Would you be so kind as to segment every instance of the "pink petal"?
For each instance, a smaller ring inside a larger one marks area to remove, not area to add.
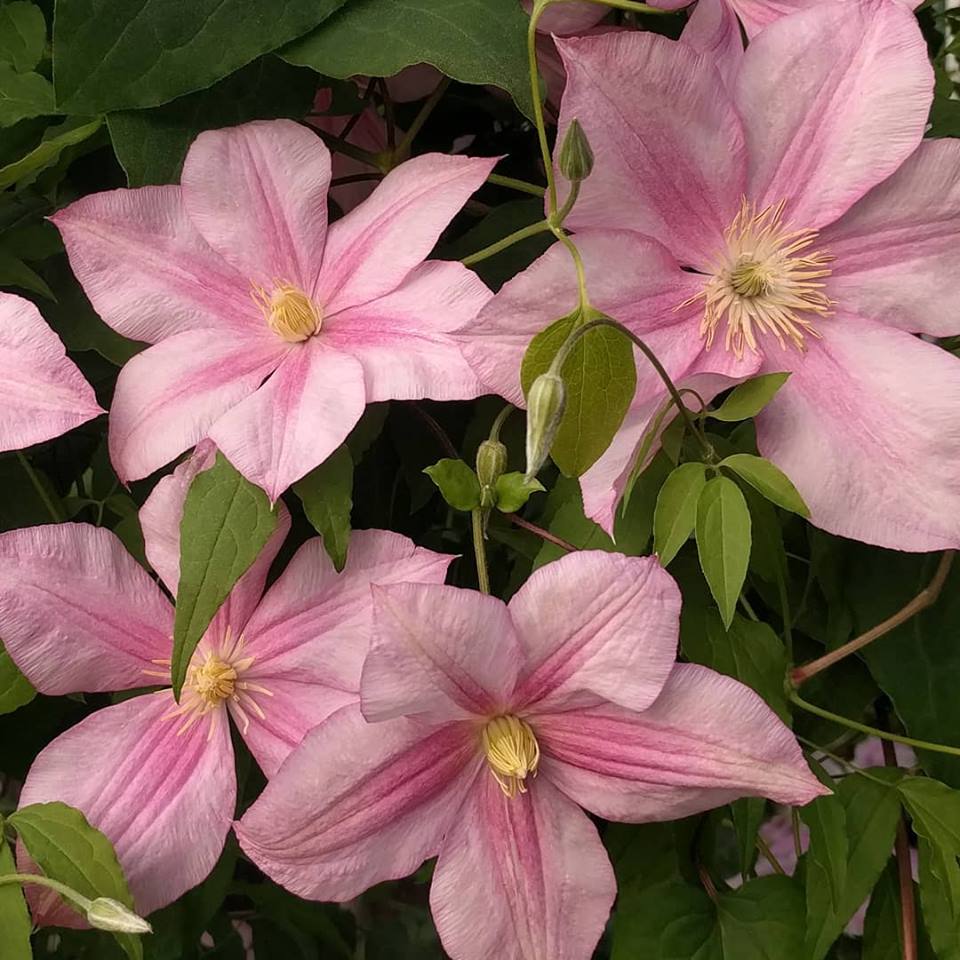
[[[372,626],[371,583],[411,582],[441,583],[452,558],[416,546],[408,538],[384,530],[353,531],[346,567],[337,575],[319,537],[304,543],[262,601],[246,626],[247,652],[255,659],[244,678],[271,691],[267,697],[251,694],[266,716],[260,718],[255,711],[244,710],[249,727],[241,716],[237,718],[246,741],[266,774],[271,777],[285,758],[311,728],[344,705],[358,701],[361,670],[368,648]]]
[[[220,856],[233,814],[236,790],[233,755],[228,727],[223,714],[211,737],[205,721],[178,735],[183,718],[161,719],[177,706],[169,691],[133,698],[96,712],[54,740],[35,758],[20,796],[20,806],[53,801],[64,802],[81,810],[113,843],[140,915],[147,915],[173,901],[206,878]],[[34,917],[40,924],[60,918]]]
[[[323,142],[308,129],[290,120],[255,121],[226,129],[201,132],[186,156],[181,181],[185,206],[192,221],[208,243],[245,278],[269,289],[278,281],[294,284],[311,297],[322,257],[327,229],[327,195],[330,179],[330,154]]]
[[[633,709],[644,709],[656,699],[676,660],[679,631],[680,593],[674,581],[653,557],[634,558],[600,551],[574,552],[536,570],[510,601],[509,611],[524,649],[526,666],[515,697],[516,704],[536,704],[536,709],[549,709],[543,702],[557,703],[572,692],[588,691]]]
[[[709,57],[695,53],[690,47],[650,33],[623,31],[595,37],[557,41],[569,77],[561,107],[558,143],[571,119],[578,118],[590,140],[596,159],[592,176],[584,182],[577,204],[567,221],[570,226],[632,229],[661,239],[684,266],[707,267],[723,244],[723,233],[736,213],[746,180],[746,155],[740,120]]]
[[[29,301],[11,294],[0,293],[0,450],[20,449],[58,436],[104,412],[97,402],[93,390],[73,362],[67,358],[63,344],[45,322],[36,307]]]
[[[110,457],[122,481],[145,477],[204,438],[217,419],[252,393],[280,362],[289,345],[273,337],[273,342],[232,333],[227,337],[206,329],[177,334],[130,359],[118,376],[109,422]]]
[[[804,356],[792,351],[779,351],[766,362],[769,370],[793,370],[790,380],[756,420],[760,453],[774,461],[791,478],[811,510],[811,522],[831,533],[894,549],[923,552],[960,546],[960,434],[956,414],[960,400],[960,361],[943,350],[903,332],[844,313],[823,322],[823,341],[813,341]]]
[[[735,12],[742,23],[748,38],[752,40],[760,30],[784,16],[808,9],[816,4],[819,0],[725,0]]]
[[[361,685],[363,713],[369,721],[384,720],[403,715],[415,715],[443,721],[501,712],[506,706],[516,680],[521,653],[509,612],[503,601],[471,590],[433,584],[397,584],[373,589],[374,629],[369,653],[364,664]]]
[[[804,804],[827,791],[807,768],[800,749],[789,730],[757,694],[736,680],[698,665],[677,664],[659,698],[641,714],[610,705],[530,718],[543,754],[540,773],[580,805],[607,819],[634,822],[675,819],[716,807],[743,796],[760,796],[791,804]]]
[[[944,279],[953,267],[956,239],[960,232],[960,143],[953,138],[923,141],[896,173],[874,189],[822,233],[820,242],[835,258],[827,292],[844,308],[909,331],[945,336],[960,332],[955,301]]]
[[[288,759],[235,828],[242,849],[264,873],[300,897],[345,902],[376,883],[408,875],[440,849],[443,834],[460,807],[466,790],[477,777],[481,761],[473,730],[465,723],[426,728],[404,718],[377,724],[366,724],[356,706],[344,708],[313,729]]]
[[[8,652],[25,675],[43,693],[55,695],[77,692],[113,691],[150,685],[144,670],[157,670],[150,661],[170,656],[174,610],[148,574],[132,558],[112,531],[83,524],[70,523],[18,529],[0,535],[0,635]]]
[[[353,357],[330,348],[317,339],[303,344],[295,344],[276,371],[259,389],[224,413],[209,430],[209,436],[245,477],[265,490],[272,501],[276,500],[287,488],[325,460],[344,440],[363,412],[365,399],[362,368]]]
[[[547,7],[538,20],[536,30],[541,33],[562,36],[577,34],[594,26],[609,12],[604,5],[583,0],[565,0]],[[524,10],[530,15],[533,5],[532,0],[522,0]]]
[[[490,300],[491,292],[477,276],[461,264],[453,262],[428,261],[415,268],[397,289],[366,304],[348,308],[331,317],[323,332],[324,341],[334,348],[353,355],[363,366],[367,401],[431,398],[437,400],[471,399],[483,392],[451,332],[472,323],[480,309]]]
[[[444,950],[458,960],[584,960],[591,956],[607,921],[616,893],[616,881],[606,853],[595,828],[586,815],[542,777],[531,784],[528,793],[507,799],[491,776],[484,771],[444,841],[436,867],[431,892],[431,907]]]
[[[886,0],[853,0],[849,2],[823,3],[772,24],[750,44],[736,82],[735,97],[744,120],[751,162],[747,196],[760,207],[787,199],[787,213],[799,228],[820,228],[838,217],[871,188],[893,173],[921,141],[932,96],[933,73],[916,19],[904,5]]]
[[[327,315],[333,315],[348,307],[361,305],[390,293],[425,259],[443,231],[470,196],[484,181],[498,160],[434,154],[426,154],[403,163],[388,174],[368,199],[330,227],[316,293]]]
[[[739,21],[729,0],[698,0],[696,5],[681,35],[681,41],[696,51],[713,59],[728,89],[732,88],[734,79],[741,65],[744,50]]]
[[[61,232],[73,271],[98,314],[117,332],[132,339],[154,343],[187,330],[214,328],[221,331],[266,329],[261,311],[252,298],[249,278],[238,273],[206,244],[187,215],[178,186],[151,186],[132,190],[122,189],[89,195],[60,210],[51,218]]]

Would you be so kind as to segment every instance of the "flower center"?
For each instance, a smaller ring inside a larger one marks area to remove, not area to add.
[[[294,285],[282,280],[274,280],[274,285],[270,294],[261,286],[253,285],[252,296],[263,313],[269,327],[282,339],[287,342],[303,342],[319,331],[322,323],[322,310],[304,292]]]
[[[253,663],[254,657],[243,655],[244,639],[242,635],[234,640],[229,625],[220,644],[195,652],[188,670],[178,707],[160,719],[185,717],[176,734],[183,734],[198,720],[208,716],[210,720],[208,739],[212,738],[221,712],[218,708],[227,703],[230,707],[245,734],[249,725],[248,710],[263,719],[266,715],[254,695],[273,696],[269,689],[243,678]],[[169,682],[171,660],[166,659],[151,661],[166,670],[160,671],[144,670],[144,674],[163,678]]]
[[[784,200],[757,212],[755,205],[743,199],[738,213],[725,234],[726,245],[702,291],[680,305],[685,306],[702,299],[705,312],[699,329],[709,349],[721,324],[725,324],[724,345],[740,359],[746,346],[756,353],[758,333],[771,333],[785,350],[788,340],[799,350],[805,349],[805,336],[821,337],[813,325],[816,319],[830,316],[832,302],[823,291],[823,279],[832,273],[828,265],[834,258],[823,250],[807,251],[819,234],[812,229],[790,230],[783,225]]]
[[[525,780],[528,775],[535,777],[540,757],[539,746],[532,729],[525,721],[511,714],[496,716],[488,722],[482,731],[482,741],[488,764],[503,793],[510,798],[526,791]]]

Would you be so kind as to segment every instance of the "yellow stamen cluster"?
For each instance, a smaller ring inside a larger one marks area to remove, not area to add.
[[[269,327],[286,342],[303,342],[319,331],[322,323],[322,311],[304,292],[294,285],[282,280],[273,280],[273,290],[269,293],[260,285],[253,285],[252,296],[262,311]]]
[[[705,311],[699,331],[710,348],[721,323],[726,322],[725,347],[741,358],[746,347],[756,353],[758,333],[771,333],[785,350],[788,339],[798,350],[804,350],[804,336],[821,337],[813,325],[814,319],[830,316],[832,302],[823,291],[822,278],[829,276],[832,257],[824,251],[805,252],[817,239],[818,231],[809,229],[791,230],[783,225],[784,201],[757,211],[755,206],[743,198],[738,214],[725,234],[726,248],[712,268],[712,274],[702,291],[680,305],[685,306],[702,299]]]
[[[244,641],[243,635],[232,640],[232,630],[228,627],[219,646],[196,651],[187,673],[179,706],[160,719],[185,718],[176,734],[181,735],[193,726],[196,721],[206,717],[210,719],[208,739],[213,737],[221,712],[220,707],[229,703],[245,734],[249,724],[248,710],[262,719],[266,716],[253,694],[272,696],[272,692],[263,686],[241,678],[254,662],[253,656],[242,656]],[[171,660],[165,659],[151,661],[165,669],[161,671],[143,670],[146,675],[163,678],[169,682]]]
[[[529,724],[516,716],[508,714],[495,717],[486,724],[482,732],[482,743],[491,772],[505,795],[511,799],[519,793],[526,793],[525,781],[528,775],[535,777],[540,757],[539,745]]]

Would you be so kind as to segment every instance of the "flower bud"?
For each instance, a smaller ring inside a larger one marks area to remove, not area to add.
[[[87,909],[86,918],[92,927],[105,931],[141,934],[153,932],[150,924],[121,903],[111,898],[99,897],[92,901]]]
[[[488,509],[495,505],[495,486],[497,481],[506,469],[508,456],[507,448],[500,440],[487,439],[480,444],[476,458],[476,472],[481,491],[481,506]]]
[[[527,394],[526,479],[531,480],[536,476],[546,459],[554,442],[564,413],[566,402],[566,389],[562,377],[549,371],[535,378]]]
[[[591,174],[594,162],[594,156],[586,135],[578,121],[575,117],[569,124],[559,153],[558,164],[560,171],[565,178],[571,182],[577,182],[585,180]]]

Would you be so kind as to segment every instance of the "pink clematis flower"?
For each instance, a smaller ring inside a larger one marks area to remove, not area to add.
[[[20,805],[57,800],[77,807],[113,841],[139,911],[143,916],[173,901],[207,876],[219,857],[234,814],[236,786],[229,716],[268,777],[311,727],[356,698],[371,627],[370,583],[399,580],[442,582],[450,558],[417,547],[400,535],[382,531],[356,531],[345,570],[336,575],[318,537],[302,546],[275,584],[263,593],[268,570],[290,525],[284,511],[278,531],[220,610],[194,654],[179,706],[168,689],[132,697],[97,711],[54,740],[35,758],[20,796]],[[150,576],[127,553],[112,532],[80,523],[19,529],[0,536],[0,634],[13,661],[40,691],[51,695],[129,690],[169,681],[173,607]],[[144,525],[148,551],[164,583],[175,594],[179,577],[178,522],[191,465],[181,474],[163,481]],[[76,926],[80,919],[54,896],[38,895],[33,901],[36,922]]]
[[[404,163],[389,174],[366,201],[327,229],[330,154],[317,136],[295,122],[279,120],[202,133],[189,150],[179,185],[120,190],[85,197],[54,215],[74,270],[97,311],[118,333],[155,344],[126,364],[119,377],[110,419],[109,443],[114,466],[124,481],[145,476],[208,436],[243,474],[275,498],[337,448],[359,417],[366,402],[410,398],[463,399],[475,397],[480,388],[448,332],[469,322],[490,295],[482,281],[457,262],[423,261],[450,220],[488,175],[496,160],[427,154]]]
[[[664,362],[671,377],[706,396],[756,373],[788,371],[792,377],[756,420],[759,449],[790,476],[811,509],[813,524],[837,534],[895,549],[925,551],[960,546],[960,423],[960,362],[912,333],[942,336],[960,330],[960,320],[944,280],[960,225],[960,145],[955,140],[921,141],[932,95],[932,73],[921,33],[906,5],[879,0],[820,4],[768,26],[750,43],[729,94],[709,58],[657,35],[628,33],[559,42],[569,74],[560,127],[579,116],[592,144],[597,161],[569,221],[586,260],[590,290],[596,304],[643,336]],[[564,251],[555,249],[501,291],[470,328],[469,356],[486,384],[511,399],[519,399],[519,357],[531,336],[577,302]],[[624,425],[608,451],[582,478],[586,511],[608,530],[641,439],[666,395],[649,365],[638,355],[638,392]]]
[[[32,302],[12,294],[0,293],[0,451],[16,450],[54,438],[105,412],[96,401],[94,392],[74,363],[67,357],[63,346],[56,334],[49,328]]]
[[[431,894],[432,911],[444,948],[454,960],[586,960],[604,928],[616,892],[614,874],[596,830],[580,806],[608,819],[632,821],[671,819],[704,810],[744,795],[764,795],[803,804],[825,791],[808,769],[790,732],[753,690],[701,666],[675,664],[680,596],[675,583],[654,559],[582,551],[539,569],[507,605],[495,598],[447,586],[403,584],[374,588],[374,638],[361,675],[361,705],[346,707],[312,730],[235,828],[244,851],[273,879],[305,898],[345,901],[379,881],[409,875],[425,859],[439,854]]]

